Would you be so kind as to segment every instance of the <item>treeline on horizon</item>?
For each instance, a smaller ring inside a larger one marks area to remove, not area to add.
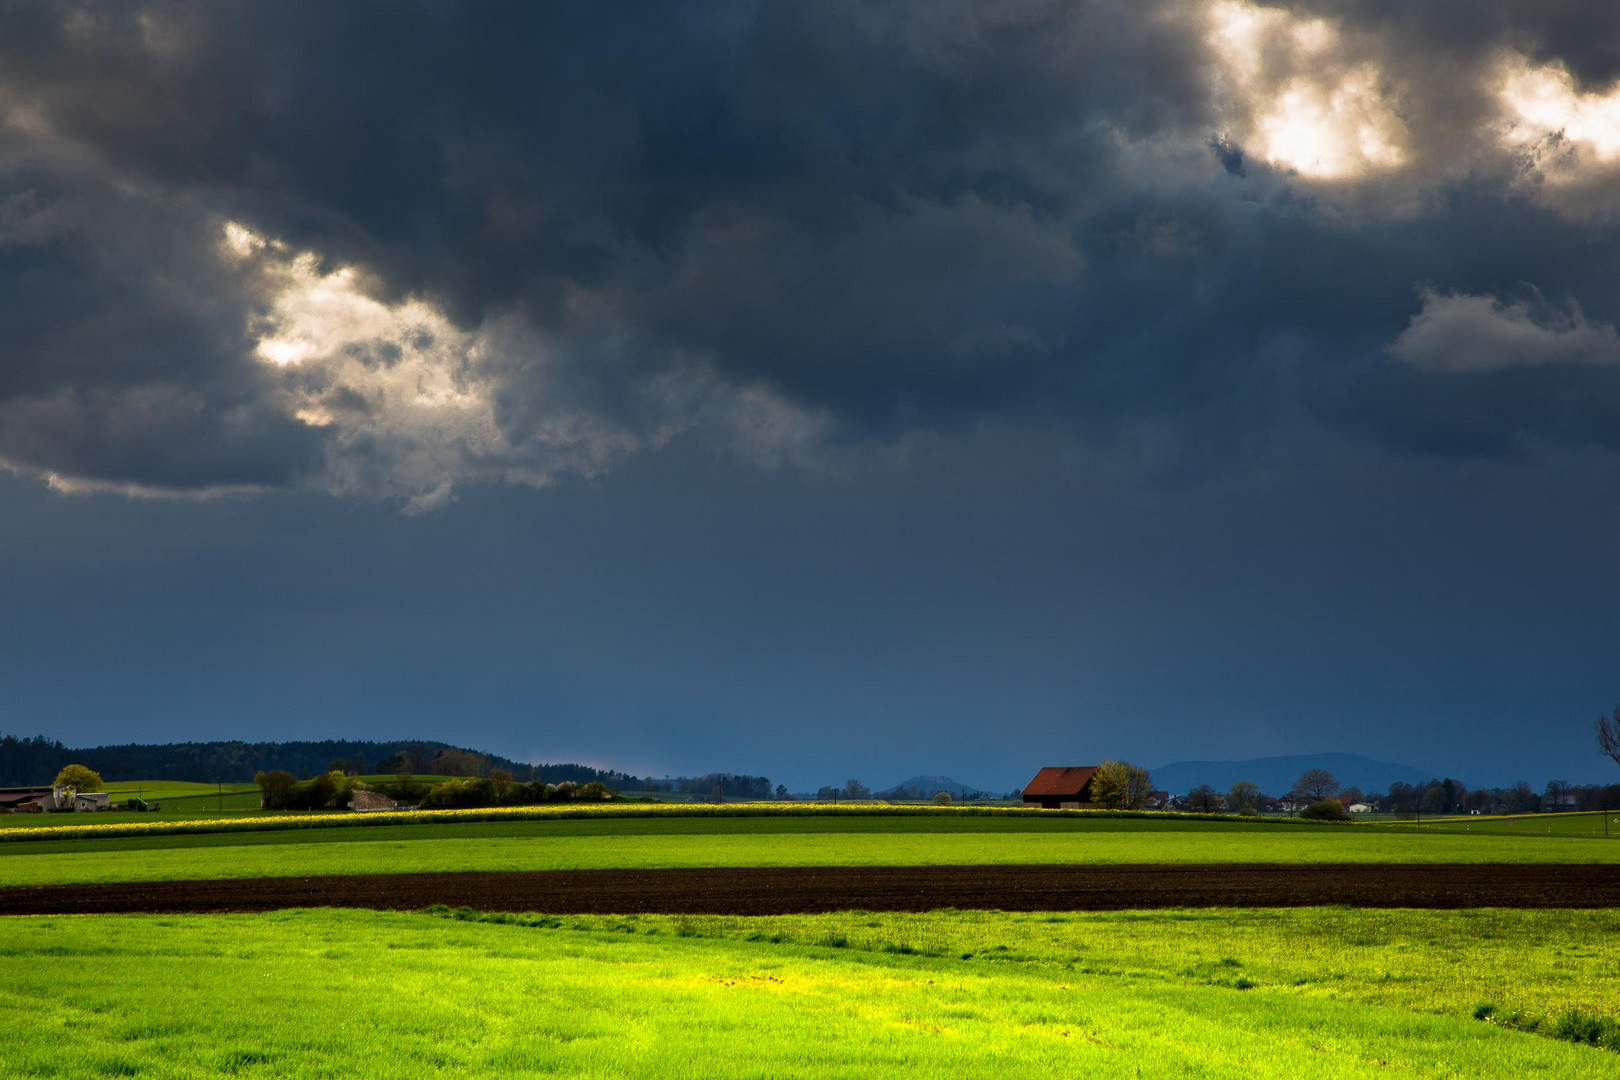
[[[1575,785],[1559,780],[1550,781],[1540,793],[1524,780],[1507,787],[1469,789],[1463,782],[1448,778],[1417,785],[1397,781],[1389,785],[1387,792],[1366,791],[1355,785],[1341,786],[1324,770],[1313,770],[1321,773],[1323,781],[1318,787],[1300,783],[1282,798],[1337,797],[1369,805],[1374,811],[1406,816],[1423,814],[1440,815],[1476,812],[1483,814],[1522,814],[1548,812],[1584,812],[1620,809],[1620,784]],[[1257,785],[1242,781],[1223,793],[1208,785],[1199,785],[1172,800],[1173,807],[1200,812],[1240,811],[1248,807],[1269,809],[1281,800],[1262,793]]]

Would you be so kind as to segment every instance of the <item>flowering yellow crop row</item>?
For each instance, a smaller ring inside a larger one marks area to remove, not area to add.
[[[287,812],[285,816],[226,819],[151,821],[0,829],[0,841],[57,840],[258,831],[411,824],[625,817],[889,816],[998,816],[1129,817],[1230,820],[1230,816],[1150,811],[1094,810],[1046,810],[1017,806],[960,807],[874,803],[819,804],[784,802],[753,802],[722,804],[669,803],[575,803],[460,809],[399,811],[364,813],[345,812],[313,813]]]

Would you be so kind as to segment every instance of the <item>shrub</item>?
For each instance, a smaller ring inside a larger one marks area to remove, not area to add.
[[[1325,798],[1313,803],[1300,813],[1301,818],[1309,820],[1330,821],[1344,821],[1349,820],[1349,815],[1341,802],[1334,798]]]

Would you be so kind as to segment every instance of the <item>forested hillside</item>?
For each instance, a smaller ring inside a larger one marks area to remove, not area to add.
[[[374,741],[340,740],[247,743],[228,741],[71,747],[42,735],[29,738],[8,734],[0,736],[0,787],[48,784],[65,764],[77,761],[111,779],[130,779],[250,782],[257,772],[281,769],[300,776],[324,772],[335,766],[357,773],[485,775],[493,768],[507,769],[516,780],[600,782],[617,789],[641,787],[644,781],[624,773],[575,764],[530,764],[435,741]]]

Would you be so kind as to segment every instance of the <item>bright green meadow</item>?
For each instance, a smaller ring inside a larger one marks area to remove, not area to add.
[[[1432,833],[1531,837],[1542,836],[1606,837],[1612,840],[1620,840],[1620,811],[1547,814],[1449,817],[1426,819],[1414,822],[1394,822],[1385,827],[1394,829]]]
[[[0,843],[0,885],[211,879],[295,875],[704,866],[917,865],[1186,863],[1461,862],[1620,862],[1620,837],[1443,833],[1370,826],[1315,826],[1165,819],[1009,816],[663,817],[418,824]]]
[[[1620,1071],[1615,1052],[1473,1019],[1480,1003],[1547,1022],[1574,1009],[1609,1015],[1620,996],[1620,912],[1292,910],[1058,914],[954,913],[780,917],[525,917],[311,910],[252,915],[23,917],[6,918],[0,938],[0,1070],[10,1077],[653,1077],[1113,1077],[1352,1080],[1387,1078],[1614,1078]]]

